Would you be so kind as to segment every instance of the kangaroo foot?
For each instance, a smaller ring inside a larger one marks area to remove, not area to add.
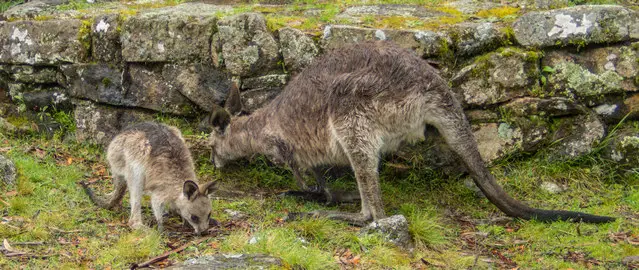
[[[365,226],[372,221],[372,217],[367,217],[360,213],[354,213],[335,211],[330,211],[318,210],[311,212],[292,212],[287,216],[286,220],[290,221],[297,220],[305,218],[316,218],[323,217],[335,220],[343,221],[355,226],[361,227]]]

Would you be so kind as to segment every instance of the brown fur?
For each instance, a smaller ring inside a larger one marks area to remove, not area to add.
[[[469,124],[458,101],[454,98],[447,84],[432,67],[412,52],[387,42],[366,42],[328,52],[290,81],[282,93],[270,103],[249,116],[233,118],[228,125],[222,124],[210,136],[213,162],[220,168],[227,161],[257,153],[262,153],[289,165],[298,179],[299,169],[310,169],[321,165],[346,164],[351,166],[355,174],[361,199],[362,209],[358,214],[333,212],[321,213],[333,218],[359,223],[384,217],[384,212],[378,178],[378,164],[382,153],[395,151],[401,143],[422,139],[425,125],[435,126],[449,145],[461,158],[479,187],[494,204],[508,215],[527,219],[536,218],[542,220],[573,219],[594,222],[605,222],[613,219],[574,212],[541,210],[528,207],[508,196],[496,182],[481,158]],[[230,113],[218,109],[210,118],[215,119],[225,119]]]
[[[141,201],[143,193],[150,194],[153,211],[159,227],[162,231],[163,211],[165,207],[175,211],[193,226],[197,234],[208,230],[211,208],[211,204],[207,195],[215,189],[215,183],[209,183],[200,187],[195,183],[196,179],[191,155],[178,128],[150,122],[145,122],[128,127],[120,133],[110,142],[107,152],[107,159],[109,163],[115,190],[105,198],[97,197],[85,184],[85,189],[92,200],[101,207],[112,208],[121,202],[127,187],[130,193],[131,213],[129,224],[133,229],[143,227],[141,212]]]

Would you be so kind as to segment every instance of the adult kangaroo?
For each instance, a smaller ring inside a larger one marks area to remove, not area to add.
[[[383,41],[361,43],[327,52],[290,81],[283,91],[269,104],[247,116],[232,117],[229,111],[218,107],[209,118],[216,128],[210,136],[211,157],[216,167],[222,167],[228,161],[258,153],[264,154],[289,165],[299,180],[299,169],[310,169],[323,165],[350,165],[354,172],[361,199],[361,213],[351,213],[328,211],[317,211],[312,214],[359,224],[385,217],[379,184],[378,167],[381,154],[397,150],[401,143],[423,139],[426,124],[434,126],[452,149],[463,160],[475,182],[490,201],[506,214],[513,217],[544,221],[567,220],[597,223],[614,221],[614,218],[569,211],[534,209],[507,195],[486,167],[481,157],[470,126],[459,103],[454,97],[445,80],[440,77],[434,68],[411,51]],[[225,108],[241,108],[238,88],[233,88]]]

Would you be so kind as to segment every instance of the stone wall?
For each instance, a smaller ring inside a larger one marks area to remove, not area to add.
[[[527,13],[511,23],[464,22],[440,31],[422,31],[363,28],[345,25],[326,25],[321,35],[313,36],[293,28],[284,28],[270,32],[263,14],[245,13],[218,18],[219,11],[229,7],[189,3],[172,7],[155,9],[131,15],[105,13],[82,19],[71,18],[42,20],[28,19],[0,22],[0,96],[33,111],[51,108],[74,111],[77,125],[76,139],[104,143],[126,124],[150,118],[158,112],[188,117],[197,122],[215,104],[222,104],[233,81],[240,83],[244,109],[249,113],[260,107],[279,93],[291,76],[313,61],[316,56],[327,50],[364,40],[391,40],[436,64],[466,108],[484,159],[490,161],[512,153],[537,151],[545,147],[558,158],[575,157],[591,151],[592,147],[604,138],[608,129],[627,115],[632,119],[639,119],[639,14],[621,6],[586,6]],[[434,163],[451,160],[445,156],[446,150],[439,146]]]

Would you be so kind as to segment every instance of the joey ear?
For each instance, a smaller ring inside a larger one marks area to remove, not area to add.
[[[184,182],[183,188],[183,192],[185,196],[188,200],[192,200],[198,195],[198,191],[199,187],[198,186],[194,181],[188,180]]]
[[[210,116],[208,120],[210,125],[220,130],[220,131],[224,131],[230,122],[231,118],[230,114],[226,109],[216,106]]]
[[[242,105],[240,96],[240,92],[238,86],[236,82],[233,82],[228,95],[224,106],[228,112],[232,115],[238,115],[241,113],[242,109]]]
[[[207,183],[201,187],[201,191],[200,192],[205,195],[208,195],[213,193],[217,188],[218,181],[215,181]]]

